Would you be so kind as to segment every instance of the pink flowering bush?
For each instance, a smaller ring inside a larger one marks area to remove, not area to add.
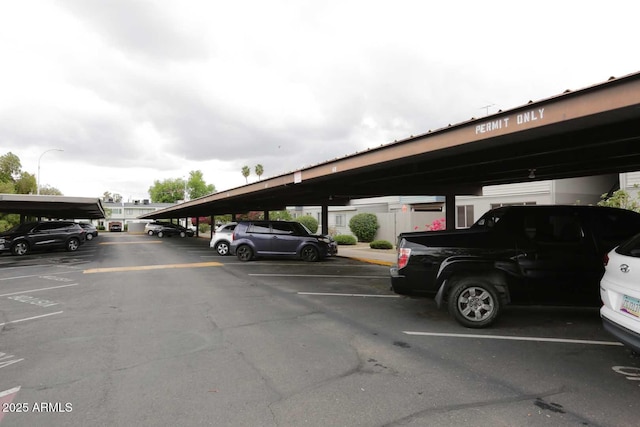
[[[432,222],[431,224],[427,226],[427,229],[431,231],[436,231],[445,230],[446,228],[446,222],[445,218],[440,218],[442,219],[437,219]]]
[[[440,218],[442,219],[438,219],[434,220],[431,224],[426,224],[425,226],[425,230],[428,231],[436,231],[445,230],[446,228],[446,219],[444,218]],[[416,226],[415,225],[414,230],[414,231],[418,231],[420,227]]]

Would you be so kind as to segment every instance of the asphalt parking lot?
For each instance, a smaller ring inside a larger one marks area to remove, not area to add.
[[[204,238],[167,239],[123,233],[104,233],[75,252],[54,251],[18,257],[0,255],[0,425],[325,425],[635,425],[640,399],[640,360],[605,333],[595,309],[509,308],[493,329],[477,330],[464,329],[428,299],[401,297],[389,291],[388,267],[360,251],[351,258],[341,256],[316,263],[277,259],[241,262],[232,257],[217,257]]]

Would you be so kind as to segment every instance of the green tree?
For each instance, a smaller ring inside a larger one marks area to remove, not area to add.
[[[352,233],[357,237],[360,242],[373,242],[379,226],[376,215],[371,213],[361,213],[352,217],[349,222],[349,227]]]
[[[175,203],[179,200],[184,200],[185,192],[185,181],[181,178],[176,179],[166,179],[162,181],[155,180],[153,185],[148,190],[152,203]]]
[[[5,181],[0,180],[0,193],[9,194],[14,194],[15,192],[15,183],[11,181],[3,182]]]
[[[304,215],[295,219],[295,221],[299,222],[306,226],[312,233],[316,233],[318,229],[319,225],[318,221],[312,216],[310,215]]]
[[[206,184],[203,178],[203,173],[199,170],[191,171],[189,179],[187,183],[188,192],[189,192],[190,199],[194,199],[210,194],[214,193],[216,190],[214,184]]]
[[[0,157],[0,182],[14,182],[20,177],[21,169],[21,163],[19,157],[9,151],[8,153]]]
[[[264,169],[262,165],[260,164],[259,164],[255,166],[255,174],[258,176],[258,180],[260,180],[261,176],[264,172]]]
[[[283,210],[279,211],[271,211],[269,212],[269,216],[270,220],[279,220],[290,221],[292,218],[291,214],[286,210]]]
[[[250,168],[247,166],[243,166],[241,171],[243,176],[245,177],[245,180],[247,184],[248,182],[248,177],[250,174]]]
[[[15,181],[15,189],[17,194],[33,194],[37,193],[37,181],[35,175],[22,171],[19,178]]]
[[[640,212],[640,200],[638,194],[634,197],[629,194],[628,192],[623,189],[620,189],[611,194],[611,196],[607,193],[601,195],[601,199],[598,203],[599,206],[603,206],[620,208],[627,209],[637,212]],[[636,190],[640,187],[637,184],[633,186]]]
[[[63,194],[60,190],[56,188],[49,185],[45,185],[40,187],[40,194],[43,195],[55,195],[62,196]]]

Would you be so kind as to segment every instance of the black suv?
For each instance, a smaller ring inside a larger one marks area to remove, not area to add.
[[[506,304],[589,306],[601,306],[599,283],[604,271],[602,260],[605,254],[626,239],[640,232],[640,214],[628,210],[591,206],[510,206],[492,210],[483,215],[471,228],[467,230],[401,233],[398,238],[398,262],[390,271],[393,291],[402,294],[419,293],[435,297],[438,306],[446,304],[451,315],[464,326],[477,328],[491,325]]]
[[[85,240],[85,231],[79,224],[69,221],[47,221],[45,222],[31,222],[20,224],[7,231],[0,233],[0,251],[11,251],[12,254],[20,256],[28,253],[33,250],[56,248],[63,248],[69,251],[76,251]]]
[[[232,241],[230,247],[230,253],[237,256],[240,261],[248,261],[259,256],[284,256],[298,258],[312,262],[337,254],[337,244],[330,236],[314,235],[301,223],[293,221],[240,221],[234,229]]]

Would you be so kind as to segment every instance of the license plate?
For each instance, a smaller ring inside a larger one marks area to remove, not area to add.
[[[640,300],[625,295],[622,302],[621,311],[629,314],[636,317],[640,317]]]

